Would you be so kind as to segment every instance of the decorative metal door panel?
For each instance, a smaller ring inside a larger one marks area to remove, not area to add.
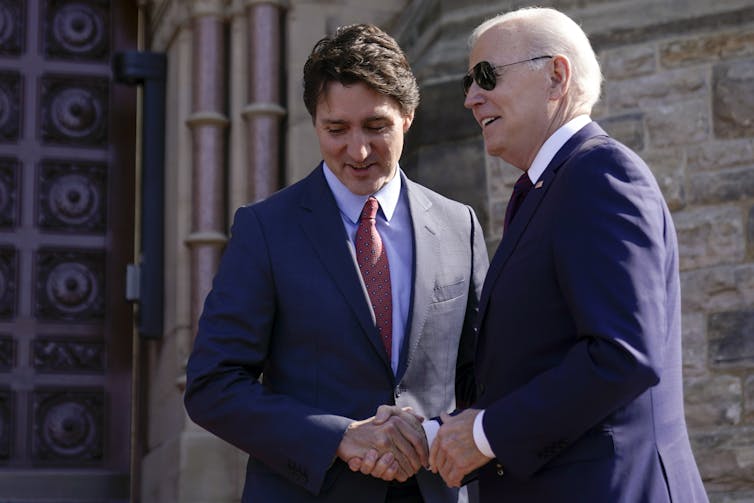
[[[135,48],[136,2],[110,0],[0,0],[0,501],[104,502],[129,500],[132,311],[124,298],[125,265],[133,255],[133,183],[135,93],[131,87],[113,85],[110,63],[113,52]]]

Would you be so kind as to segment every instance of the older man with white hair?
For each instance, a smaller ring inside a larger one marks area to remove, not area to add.
[[[458,486],[466,475],[477,470],[481,502],[697,502],[708,501],[690,446],[684,417],[681,346],[681,307],[676,232],[668,209],[650,169],[634,152],[608,136],[589,116],[599,96],[602,78],[597,59],[584,32],[571,18],[551,8],[528,8],[501,15],[482,24],[472,33],[468,72],[464,79],[465,104],[481,127],[487,152],[522,170],[506,213],[504,234],[489,269],[480,302],[476,372],[478,391],[474,408],[440,418],[441,427],[431,447],[430,464],[450,486]]]

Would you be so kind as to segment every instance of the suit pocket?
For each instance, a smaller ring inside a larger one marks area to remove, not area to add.
[[[456,282],[443,286],[435,284],[433,296],[433,303],[438,303],[454,299],[463,295],[468,290],[466,280],[461,279]]]

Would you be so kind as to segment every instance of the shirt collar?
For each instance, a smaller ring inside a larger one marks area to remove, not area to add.
[[[351,192],[337,177],[332,171],[327,164],[323,161],[323,171],[327,182],[334,196],[341,213],[347,217],[354,224],[358,223],[359,218],[366,200],[371,196],[369,195],[358,195]],[[390,221],[395,211],[399,200],[402,184],[400,166],[396,166],[396,175],[375,193],[371,195],[377,199],[384,215],[387,221]]]
[[[587,115],[579,115],[563,125],[552,134],[545,142],[540,149],[527,172],[532,183],[536,182],[552,160],[556,154],[570,138],[591,121],[591,118]]]

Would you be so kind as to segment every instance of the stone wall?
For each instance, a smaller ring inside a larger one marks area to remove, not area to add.
[[[702,22],[697,29],[637,37],[638,43],[614,43],[606,36],[600,54],[607,80],[604,102],[599,113],[608,131],[638,151],[647,160],[659,181],[674,216],[679,238],[682,277],[686,414],[697,459],[711,498],[718,501],[754,501],[754,296],[754,269],[751,227],[754,196],[754,20],[747,9],[740,18],[724,24]]]
[[[593,116],[608,132],[638,152],[652,167],[672,211],[679,238],[682,278],[686,415],[697,460],[712,502],[754,502],[754,7],[750,1],[656,1],[564,0],[538,3],[561,9],[580,22],[591,38],[606,77],[602,100]],[[406,49],[421,80],[423,102],[409,137],[404,167],[416,179],[475,207],[485,228],[491,251],[501,236],[503,212],[518,170],[485,155],[477,124],[463,107],[460,79],[466,68],[466,37],[481,20],[500,12],[523,6],[525,2],[415,0],[391,28]]]

